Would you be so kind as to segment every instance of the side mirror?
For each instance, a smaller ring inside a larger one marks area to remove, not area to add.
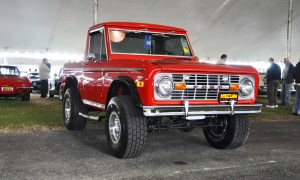
[[[87,60],[90,61],[95,61],[96,57],[94,53],[89,53],[87,57]]]

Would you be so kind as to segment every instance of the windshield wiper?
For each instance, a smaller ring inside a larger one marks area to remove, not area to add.
[[[158,36],[166,38],[170,37],[166,34],[164,33],[155,33],[151,34],[154,36]]]

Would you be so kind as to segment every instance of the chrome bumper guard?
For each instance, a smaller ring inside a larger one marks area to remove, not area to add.
[[[190,105],[186,101],[184,105],[180,106],[143,106],[143,112],[146,117],[168,116],[185,116],[187,120],[188,119],[194,119],[192,118],[198,115],[199,119],[204,119],[206,115],[207,116],[218,115],[226,115],[245,114],[249,114],[260,113],[262,108],[262,104],[244,105],[234,104],[232,103],[228,105]]]

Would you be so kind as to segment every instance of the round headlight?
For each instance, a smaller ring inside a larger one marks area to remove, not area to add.
[[[241,96],[243,97],[247,97],[251,95],[252,95],[252,94],[254,90],[253,82],[249,79],[248,78],[244,78],[241,82],[240,85],[240,89],[239,91]]]
[[[173,91],[173,80],[172,82],[171,78],[164,76],[166,77],[163,77],[157,81],[156,90],[158,94],[159,95],[163,97],[165,97],[170,96]]]

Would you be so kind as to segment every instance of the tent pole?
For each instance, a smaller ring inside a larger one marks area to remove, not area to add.
[[[288,59],[291,60],[291,52],[292,46],[291,48],[292,44],[292,24],[293,8],[293,0],[289,0],[289,8],[288,19],[287,34],[287,48],[286,52],[287,50],[286,54]]]
[[[93,23],[94,25],[98,23],[98,8],[99,0],[94,0],[94,9],[93,7],[94,12]]]

